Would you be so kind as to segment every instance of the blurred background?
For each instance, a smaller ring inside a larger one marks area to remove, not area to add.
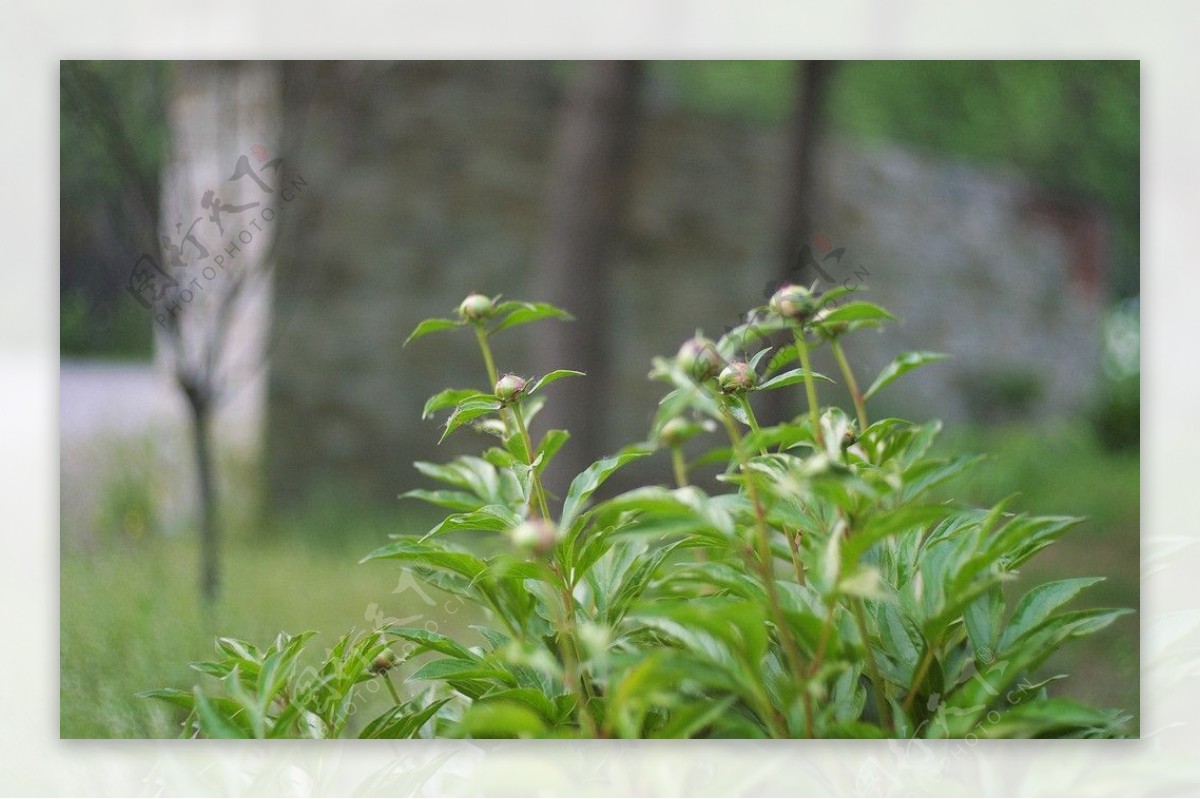
[[[469,622],[456,606],[358,558],[396,532],[422,532],[431,515],[396,495],[426,483],[410,464],[478,449],[468,433],[437,447],[437,424],[419,419],[424,399],[444,387],[485,387],[471,337],[448,334],[401,346],[419,320],[448,314],[469,291],[557,303],[577,317],[501,333],[498,367],[528,375],[562,367],[586,370],[588,379],[557,383],[537,426],[572,429],[550,487],[564,487],[574,470],[646,434],[661,389],[645,379],[653,355],[670,354],[698,328],[716,337],[781,281],[860,286],[902,321],[847,342],[858,372],[868,379],[901,350],[929,349],[953,356],[897,383],[873,403],[873,413],[946,421],[943,449],[988,452],[992,457],[946,493],[984,505],[1016,492],[1019,510],[1086,515],[1089,521],[1027,567],[1013,593],[1037,579],[1105,574],[1091,604],[1139,607],[1139,68],[1137,62],[63,62],[61,66],[61,732],[64,737],[174,736],[178,719],[165,708],[132,697],[137,690],[196,682],[186,662],[209,656],[216,633],[264,642],[280,630],[318,629],[325,645],[345,631],[397,620],[453,632]],[[1139,708],[1137,616],[1067,650],[1044,670],[1072,674],[1060,691],[1135,714]],[[670,466],[650,458],[629,478],[667,481]],[[823,399],[849,402],[830,387]]]

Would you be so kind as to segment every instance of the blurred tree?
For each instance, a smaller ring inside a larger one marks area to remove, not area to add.
[[[543,422],[554,428],[571,428],[574,438],[559,456],[563,463],[557,474],[575,474],[601,453],[607,389],[595,390],[607,385],[608,374],[606,325],[611,320],[606,272],[628,195],[631,148],[642,64],[634,61],[593,62],[582,67],[568,90],[562,110],[549,194],[549,222],[543,249],[531,280],[537,298],[568,308],[578,321],[561,327],[554,335],[538,334],[533,340],[533,352],[538,369],[573,368],[587,372],[588,381],[564,381],[555,387],[560,396],[543,411]]]
[[[190,290],[180,259],[183,243],[174,244],[164,233],[161,181],[165,159],[182,155],[167,143],[180,132],[168,126],[166,108],[173,102],[186,74],[230,89],[236,99],[237,62],[211,62],[176,66],[168,77],[163,66],[149,62],[107,63],[63,62],[64,110],[63,136],[64,194],[72,200],[105,191],[118,201],[126,217],[129,253],[146,253],[140,259],[132,256],[110,282],[129,305],[145,311],[126,296],[126,287],[148,306],[155,337],[170,365],[174,382],[185,400],[191,426],[201,552],[199,579],[202,598],[210,604],[216,597],[219,583],[220,518],[213,448],[213,420],[218,407],[233,385],[222,357],[229,341],[230,325],[250,287],[269,278],[270,248],[256,259],[243,256],[222,267],[220,281],[210,281],[206,289]],[[238,99],[220,102],[218,131],[236,130]],[[152,82],[159,102],[152,113],[139,105],[133,87]],[[76,142],[82,151],[69,151]]]
[[[167,134],[164,106],[167,87],[166,66],[160,62],[113,61],[101,62],[62,61],[60,73],[60,255],[61,345],[64,355],[150,356],[152,337],[150,321],[137,305],[129,302],[123,287],[135,254],[154,236]]]

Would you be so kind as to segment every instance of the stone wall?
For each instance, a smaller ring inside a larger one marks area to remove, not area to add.
[[[475,448],[470,432],[436,450],[437,427],[419,418],[423,400],[442,387],[484,385],[473,341],[468,335],[438,335],[402,349],[404,337],[422,317],[445,315],[471,289],[537,300],[527,277],[544,229],[546,188],[560,86],[550,65],[520,63],[372,64],[289,66],[316,71],[316,91],[292,91],[286,69],[283,83],[285,127],[303,127],[296,161],[308,184],[308,214],[281,227],[267,409],[267,470],[272,501],[281,506],[324,492],[385,503],[421,480],[409,463]],[[863,333],[847,344],[866,381],[901,349],[949,351],[954,359],[928,368],[925,378],[899,382],[879,410],[952,420],[1071,414],[1089,400],[1098,372],[1100,301],[1092,287],[1103,266],[1093,224],[1090,250],[1081,243],[1080,228],[1042,211],[1032,187],[1017,175],[987,172],[889,147],[867,148],[839,140],[822,147],[815,253],[834,256],[822,262],[830,277],[869,284],[871,297],[903,318],[885,334]],[[637,133],[633,199],[607,296],[614,356],[614,385],[595,387],[609,399],[606,433],[612,448],[644,436],[661,388],[645,380],[652,355],[671,353],[697,326],[717,334],[747,307],[763,302],[764,285],[780,271],[774,259],[784,145],[777,131],[735,121],[700,118],[668,105],[650,106]],[[524,332],[514,331],[499,343],[501,367],[528,372]]]

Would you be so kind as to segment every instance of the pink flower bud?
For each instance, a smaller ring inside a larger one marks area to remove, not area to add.
[[[756,380],[756,375],[746,362],[737,361],[728,365],[720,374],[718,378],[718,385],[723,393],[743,393],[754,387]]]
[[[538,555],[546,555],[552,550],[558,539],[559,533],[557,526],[547,520],[539,519],[531,519],[523,522],[509,531],[510,541],[519,549],[531,552]]]
[[[710,340],[699,335],[684,342],[677,355],[677,362],[682,369],[698,380],[705,380],[717,374],[723,365],[723,360],[719,354],[715,344]]]
[[[513,374],[505,374],[499,378],[495,386],[494,391],[497,398],[506,403],[511,403],[519,397],[526,387],[526,381],[522,378]]]

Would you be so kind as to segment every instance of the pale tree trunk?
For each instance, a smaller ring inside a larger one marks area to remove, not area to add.
[[[571,476],[603,453],[605,421],[611,393],[608,358],[609,291],[607,273],[628,196],[632,138],[636,114],[636,97],[643,66],[637,61],[587,63],[567,94],[558,133],[549,198],[549,226],[541,256],[534,271],[530,298],[560,305],[577,317],[575,322],[562,324],[551,330],[541,326],[533,335],[532,348],[537,369],[572,368],[587,372],[588,378],[559,382],[539,421],[539,427],[569,428],[573,439],[564,447],[550,482],[552,490],[560,491]]]

